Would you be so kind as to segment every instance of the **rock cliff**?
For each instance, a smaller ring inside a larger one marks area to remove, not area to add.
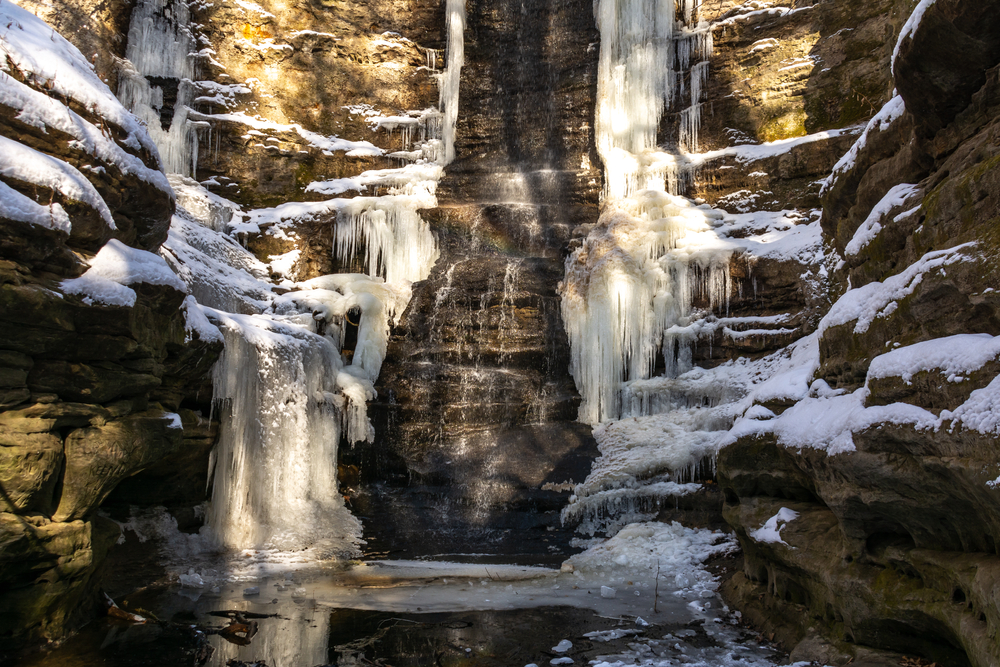
[[[726,495],[725,516],[737,532],[746,558],[745,572],[728,583],[729,595],[761,624],[774,627],[794,658],[839,664],[876,659],[865,647],[898,651],[944,664],[994,665],[1000,648],[996,642],[997,498],[996,491],[995,352],[974,347],[997,335],[995,222],[1000,203],[997,175],[997,4],[941,0],[921,5],[927,12],[878,47],[899,97],[877,97],[884,106],[828,180],[822,194],[824,234],[842,260],[834,270],[832,297],[839,297],[820,325],[814,391],[834,390],[866,415],[851,425],[826,420],[830,405],[821,398],[801,398],[778,417],[779,424],[759,435],[741,437],[719,456],[719,481]],[[779,423],[792,424],[796,411],[831,430],[809,442],[796,440]],[[784,524],[779,542],[760,539],[758,530],[785,507],[799,516]],[[840,429],[849,437],[842,449],[822,441]],[[977,359],[956,363],[952,355],[963,348]]]
[[[0,175],[0,488],[0,634],[5,642],[58,637],[94,612],[94,571],[118,535],[118,527],[95,512],[119,481],[188,446],[184,428],[203,422],[194,394],[220,350],[219,342],[203,341],[185,325],[185,289],[154,251],[165,237],[175,200],[148,134],[118,102],[78,50],[27,11],[8,3],[4,7],[6,60],[0,105],[3,165]]]
[[[774,259],[738,252],[727,263],[732,292],[726,317],[772,317],[778,324],[747,332],[712,329],[693,351],[693,363],[712,369],[738,357],[802,359],[803,390],[772,393],[743,413],[718,461],[719,502],[744,551],[744,570],[727,583],[728,599],[802,660],[862,664],[894,650],[948,665],[996,665],[1000,510],[996,375],[1000,369],[997,229],[1000,206],[1000,9],[994,0],[924,0],[922,20],[912,21],[915,0],[795,0],[785,4],[703,0],[700,11],[715,38],[697,148],[689,156],[685,193],[734,214],[789,211],[790,227],[821,219],[823,248],[808,257]],[[165,18],[164,3],[25,3],[53,27],[6,3],[12,21],[7,40],[43,39],[55,45],[65,69],[49,71],[24,47],[5,63],[0,106],[0,535],[0,636],[19,641],[58,637],[93,610],[95,572],[119,530],[96,512],[109,496],[118,503],[188,505],[202,500],[217,425],[209,422],[208,373],[222,346],[187,326],[184,286],[154,269],[126,272],[108,268],[110,260],[149,267],[167,233],[176,198],[163,173],[164,160],[247,210],[355,194],[361,186],[321,192],[314,185],[400,165],[399,156],[431,133],[445,46],[444,4],[435,0],[193,3],[177,39],[190,72],[140,72],[125,62],[134,12]],[[393,331],[372,409],[376,441],[342,453],[343,476],[377,551],[401,536],[415,544],[432,528],[441,534],[409,551],[439,552],[463,530],[461,548],[531,527],[533,539],[512,546],[504,555],[556,553],[569,535],[556,528],[556,511],[596,454],[589,428],[573,421],[580,399],[569,373],[569,346],[558,311],[564,259],[596,225],[603,183],[593,133],[599,39],[590,0],[470,0],[454,159],[437,185],[437,208],[421,212],[434,228],[441,256]],[[336,251],[337,210],[242,228],[239,237],[275,275],[299,280],[372,266]],[[101,81],[120,93],[139,83],[160,90],[145,129],[123,110]],[[172,133],[183,159],[158,155],[148,133]],[[676,144],[679,109],[664,115],[657,139]],[[750,217],[740,234],[763,234],[764,224]],[[451,522],[420,523],[443,508]],[[712,299],[703,289],[694,306],[708,310]],[[761,532],[774,519],[777,541]]]

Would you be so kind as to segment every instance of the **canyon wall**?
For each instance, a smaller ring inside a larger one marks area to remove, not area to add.
[[[4,641],[58,637],[95,612],[94,573],[120,532],[115,524],[95,512],[120,481],[163,458],[203,447],[211,435],[206,411],[210,390],[198,394],[221,347],[219,340],[202,340],[185,319],[185,289],[154,251],[165,238],[175,201],[149,136],[98,79],[81,53],[26,11],[8,3],[4,10],[7,56],[0,109],[3,158],[0,239],[0,601],[0,634]]]
[[[997,179],[997,4],[938,0],[897,43],[898,26],[910,7],[898,6],[869,47],[878,54],[884,82],[868,97],[878,115],[826,184],[821,195],[824,239],[842,261],[832,268],[829,312],[820,324],[818,367],[812,376],[815,392],[832,388],[842,399],[813,397],[768,404],[780,423],[739,439],[719,455],[719,483],[725,493],[725,516],[738,534],[745,556],[745,571],[727,584],[730,599],[756,622],[775,631],[795,660],[817,660],[833,664],[879,659],[875,649],[892,650],[945,664],[995,665],[1000,649],[996,639],[997,497],[996,487],[995,352],[975,349],[998,334],[994,235],[1000,203]],[[784,507],[799,514],[783,526],[780,542],[759,539],[757,530]],[[854,401],[865,416],[847,427],[842,416],[829,421],[829,400]],[[819,425],[810,441],[797,440],[782,428],[796,419],[795,412]],[[955,365],[948,355],[961,350],[977,359]],[[843,450],[829,443],[836,433],[848,433]]]
[[[822,244],[815,256],[777,259],[737,253],[730,261],[728,317],[773,317],[777,323],[738,337],[715,329],[694,348],[694,363],[712,369],[734,359],[817,348],[807,394],[773,395],[751,407],[718,459],[717,483],[704,505],[721,505],[744,550],[744,570],[725,585],[729,601],[802,660],[859,664],[886,649],[950,664],[996,665],[998,526],[996,391],[997,265],[1000,28],[996,1],[937,0],[906,34],[914,0],[796,0],[786,4],[703,0],[700,11],[714,38],[696,156],[686,194],[734,214],[791,211],[794,226],[821,220]],[[371,410],[376,439],[341,450],[343,490],[366,523],[373,552],[435,553],[485,544],[502,556],[562,560],[572,527],[559,526],[558,510],[597,452],[588,427],[575,422],[580,398],[569,374],[569,347],[558,308],[564,259],[598,223],[602,178],[593,132],[599,38],[590,0],[469,0],[454,160],[437,187],[438,207],[421,212],[435,230],[441,256],[395,326]],[[162,503],[188,507],[204,500],[208,453],[215,438],[208,373],[222,343],[201,339],[185,317],[185,292],[167,278],[111,277],[132,299],[102,304],[72,286],[102,252],[156,252],[176,204],[148,142],[89,72],[117,90],[137,72],[123,64],[134,6],[80,2],[26,3],[83,52],[69,57],[86,74],[93,97],[81,97],[26,61],[7,65],[7,88],[46,99],[56,120],[36,122],[6,101],[0,109],[0,134],[26,151],[68,164],[92,186],[73,189],[4,167],[0,180],[34,206],[4,210],[0,236],[0,636],[18,641],[56,638],[94,611],[96,568],[121,531],[97,509]],[[184,38],[197,46],[193,77],[144,75],[161,90],[158,133],[183,122],[180,146],[198,145],[185,174],[247,209],[325,199],[311,184],[403,164],[389,153],[411,150],[438,99],[445,44],[445,6],[436,0],[259,4],[228,1],[192,4]],[[237,232],[277,280],[372,268],[334,252],[336,211]],[[772,542],[754,536],[785,509],[796,513]],[[662,144],[676,142],[679,110],[665,113],[657,136]],[[827,430],[808,440],[789,438],[803,414]],[[92,129],[111,143],[99,151],[74,134]],[[336,139],[372,142],[382,151],[347,151]],[[965,361],[948,358],[949,346],[977,350]]]

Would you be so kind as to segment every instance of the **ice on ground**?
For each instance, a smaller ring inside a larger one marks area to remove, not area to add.
[[[562,639],[555,647],[554,645],[551,650],[556,653],[564,653],[573,647],[572,642],[566,639]]]

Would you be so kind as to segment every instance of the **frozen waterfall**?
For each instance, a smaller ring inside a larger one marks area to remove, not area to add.
[[[387,156],[407,163],[400,167],[366,171],[356,176],[308,185],[306,191],[330,196],[370,187],[377,195],[312,202],[290,202],[271,209],[246,210],[186,178],[197,171],[197,128],[214,123],[212,114],[196,114],[197,121],[189,120],[200,56],[186,5],[169,0],[142,0],[133,12],[126,59],[121,66],[119,98],[148,125],[177,195],[178,209],[161,253],[192,293],[185,305],[189,328],[226,343],[214,371],[214,401],[221,418],[220,438],[212,455],[210,482],[213,497],[207,514],[208,533],[216,543],[228,549],[309,550],[316,559],[355,553],[361,534],[360,524],[346,508],[337,488],[337,444],[373,438],[367,411],[386,351],[390,325],[410,301],[410,282],[426,278],[439,255],[436,240],[418,210],[436,207],[435,188],[445,165],[453,159],[460,73],[463,64],[465,12],[462,0],[448,0],[446,11],[447,46],[444,70],[436,71],[437,53],[428,53],[429,76],[439,84],[439,108],[407,112],[407,116],[368,117],[372,130],[403,131],[403,150]],[[239,233],[253,232],[298,239],[284,230],[319,217],[333,226],[333,254],[337,265],[362,271],[324,276],[299,282],[286,277],[279,289],[271,277],[276,273],[294,276],[295,249],[268,266],[235,241]],[[337,150],[361,149],[368,155],[385,155],[371,144],[318,136],[295,125],[284,125],[231,113],[224,120],[245,119],[256,131],[297,132],[305,141]]]
[[[712,247],[711,231],[724,214],[667,192],[677,192],[679,177],[678,152],[697,145],[701,94],[713,45],[710,26],[696,24],[699,1],[685,0],[678,16],[675,0],[600,0],[595,6],[602,41],[599,61],[596,142],[604,163],[606,182],[604,209],[597,227],[567,261],[562,310],[573,350],[572,373],[582,396],[580,420],[591,424],[621,417],[623,383],[650,377],[657,354],[662,354],[669,376],[690,369],[688,348],[693,341],[680,330],[690,322],[695,298],[707,299],[710,309],[725,308],[730,289],[728,264],[732,252],[726,247]],[[681,113],[680,145],[672,152],[657,147],[657,132],[664,110],[680,101],[685,73],[689,80],[690,104]]]
[[[195,60],[192,56],[197,49],[189,25],[188,4],[178,0],[139,0],[132,11],[125,60],[120,63],[118,96],[124,105],[144,122],[159,151],[166,172],[192,176],[197,167],[198,152],[197,123],[188,120],[189,105],[194,98]]]
[[[699,466],[712,459],[733,419],[726,406],[745,392],[740,384],[694,368],[692,351],[706,315],[725,316],[731,291],[730,266],[734,246],[719,239],[724,213],[678,195],[685,180],[684,153],[697,150],[702,99],[712,48],[711,27],[698,21],[699,0],[599,0],[594,4],[601,36],[596,117],[597,147],[604,163],[605,187],[601,220],[567,262],[562,292],[562,313],[572,349],[571,371],[582,398],[578,419],[594,425],[601,454],[587,480],[577,487],[562,520],[578,524],[583,532],[614,531],[629,522],[653,518],[665,499],[692,492],[699,485],[691,484]],[[661,120],[667,109],[678,109],[677,145],[665,149],[656,142]]]

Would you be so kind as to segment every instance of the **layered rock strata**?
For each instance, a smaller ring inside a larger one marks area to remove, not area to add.
[[[780,434],[741,438],[720,455],[720,483],[726,495],[725,517],[735,527],[746,556],[745,570],[728,584],[729,595],[759,622],[775,628],[794,658],[842,664],[865,653],[859,646],[894,650],[944,664],[994,665],[1000,652],[995,633],[1000,613],[996,598],[998,497],[995,480],[1000,464],[996,451],[996,354],[985,348],[998,333],[997,254],[994,244],[1000,197],[996,156],[999,149],[997,4],[941,0],[922,5],[922,20],[909,22],[892,55],[893,83],[900,96],[889,100],[833,175],[823,195],[824,233],[845,260],[834,275],[835,293],[844,292],[820,327],[818,367],[813,377],[846,396],[857,396],[866,415],[882,409],[887,416],[852,426],[843,450],[823,449],[821,444],[790,447]],[[761,540],[759,529],[783,507],[799,515],[780,530],[781,541]],[[877,305],[887,289],[886,302],[870,313],[849,304]],[[956,353],[977,356],[968,363],[951,361]]]
[[[594,165],[592,124],[597,51],[587,48],[598,39],[589,2],[467,2],[467,30],[455,149],[456,155],[438,189],[438,208],[431,212],[442,254],[429,278],[416,286],[413,299],[394,335],[377,388],[380,396],[372,409],[378,435],[373,449],[343,455],[360,466],[363,482],[353,503],[377,549],[401,545],[415,553],[472,552],[561,561],[569,535],[559,526],[558,511],[574,481],[581,481],[595,452],[588,428],[574,422],[579,399],[568,373],[568,347],[559,312],[558,284],[561,279],[564,252],[574,227],[595,218],[601,177]]]
[[[94,611],[93,573],[120,532],[115,524],[95,513],[118,482],[189,445],[184,427],[203,420],[197,411],[208,406],[194,396],[222,346],[217,341],[204,341],[187,328],[184,311],[185,290],[154,252],[165,237],[175,200],[146,131],[120,105],[80,52],[29,13],[8,3],[4,10],[6,53],[0,107],[0,191],[0,469],[0,634],[5,643],[58,637]]]

